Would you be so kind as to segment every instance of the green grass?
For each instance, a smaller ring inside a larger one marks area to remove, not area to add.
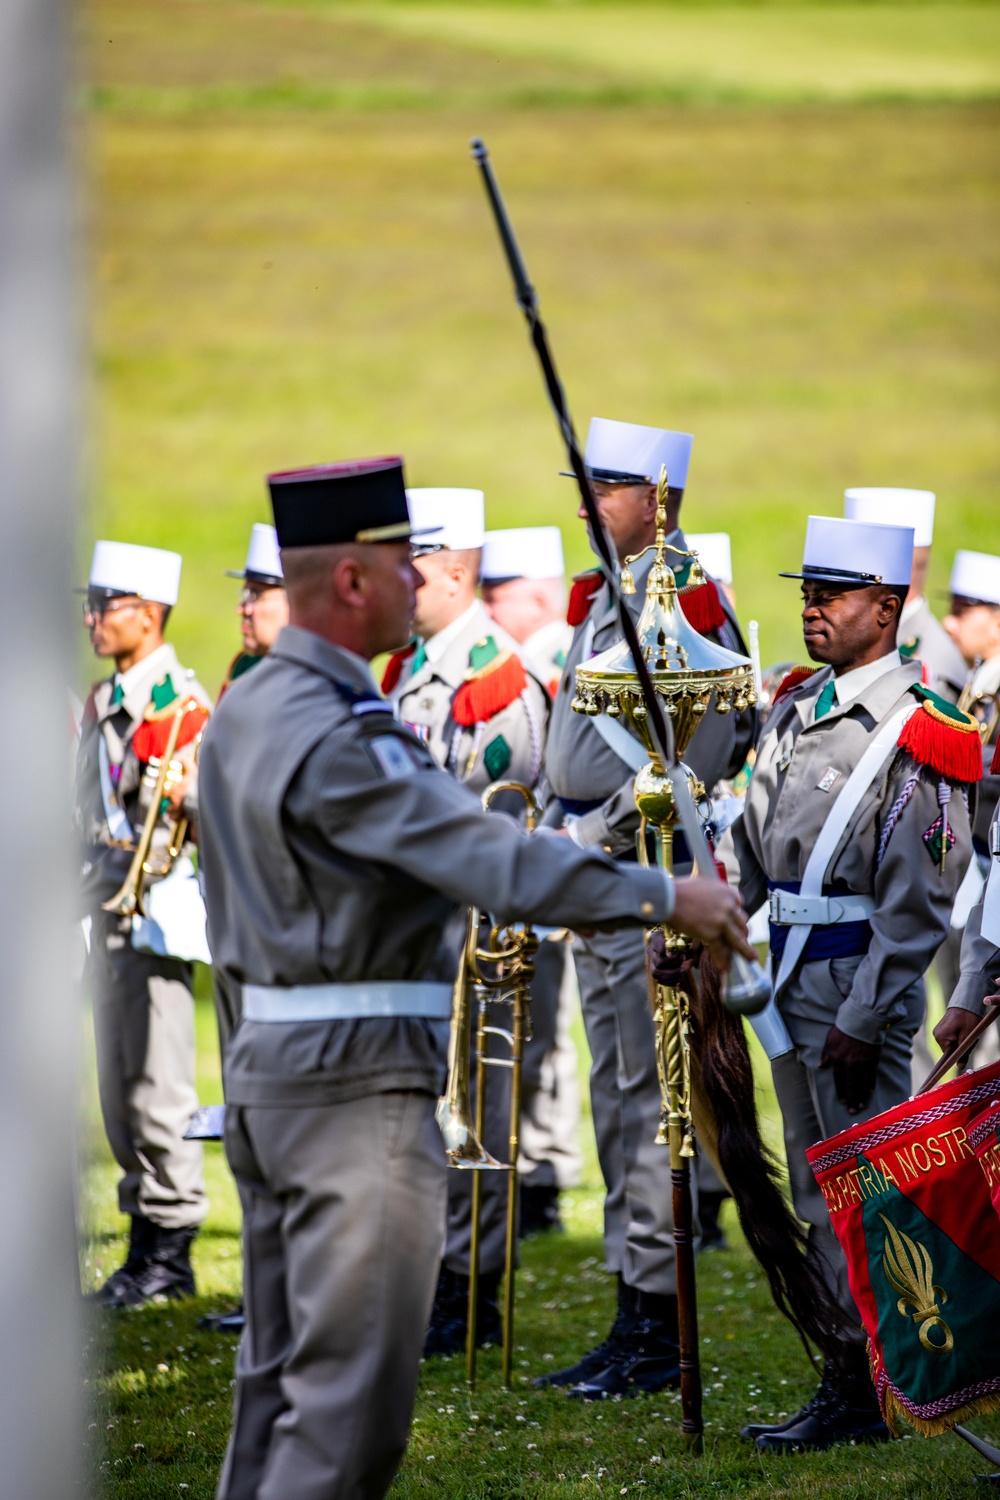
[[[941,497],[932,587],[943,588],[955,546],[1000,550],[997,453],[1000,205],[996,104],[542,107],[501,106],[490,93],[496,58],[444,36],[495,14],[490,8],[440,10],[435,37],[403,31],[431,13],[418,6],[337,9],[163,0],[141,8],[107,0],[86,13],[88,79],[99,89],[180,90],[184,107],[160,112],[128,107],[90,115],[87,136],[94,428],[92,530],[180,548],[187,555],[181,601],[171,628],[182,654],[215,685],[236,645],[235,588],[221,572],[240,563],[250,522],[268,516],[263,476],[269,468],[353,454],[403,451],[412,483],[481,484],[491,525],[559,522],[573,568],[589,563],[555,432],[466,147],[475,132],[491,146],[581,430],[593,412],[689,429],[697,436],[684,520],[691,529],[732,531],[741,612],[760,619],[764,662],[800,654],[793,586],[775,582],[777,569],[797,561],[807,513],[837,513],[845,483],[902,483],[935,488]],[[505,88],[553,88],[569,76],[557,61],[517,55],[504,61]],[[375,91],[384,108],[325,107],[327,90]],[[565,13],[568,38],[607,20],[600,7]],[[626,5],[615,12],[623,27],[682,14]],[[553,21],[551,10],[513,8],[511,30]],[[705,50],[727,17],[711,10],[683,14],[705,29]],[[242,106],[255,88],[276,91],[267,111]],[[1000,11],[958,7],[956,28]],[[319,90],[308,108],[294,102],[299,85]],[[419,109],[390,101],[424,90]],[[767,22],[771,12],[742,11],[743,23]],[[911,12],[875,7],[878,22]],[[914,32],[934,7],[913,9]]]
[[[845,483],[905,483],[939,491],[938,539],[930,582],[941,589],[957,545],[1000,551],[997,346],[1000,329],[997,6],[401,4],[252,3],[248,0],[93,0],[80,14],[90,347],[90,511],[81,541],[81,569],[94,533],[177,547],[186,555],[182,596],[170,629],[182,655],[214,687],[236,647],[236,586],[221,573],[242,563],[250,522],[268,517],[263,473],[299,462],[401,450],[412,482],[482,485],[491,525],[558,522],[574,569],[589,561],[555,434],[466,147],[472,133],[486,136],[529,263],[580,429],[593,413],[689,429],[697,435],[684,519],[690,530],[731,530],[741,613],[760,620],[764,662],[800,655],[794,588],[774,575],[798,557],[807,513],[837,513]],[[453,1362],[426,1366],[399,1496],[594,1496],[645,1491],[661,1496],[934,1497],[966,1492],[979,1464],[952,1440],[766,1462],[733,1436],[748,1414],[792,1410],[813,1383],[793,1335],[777,1317],[730,1222],[735,1249],[699,1267],[710,1443],[701,1459],[682,1450],[673,1396],[593,1410],[520,1387],[505,1395],[491,1354],[474,1398]],[[226,1436],[232,1345],[195,1329],[196,1314],[236,1297],[239,1275],[237,1199],[218,1145],[205,1152],[212,1212],[196,1248],[199,1299],[95,1325],[85,1361],[93,1404],[86,1456],[94,1496],[211,1496]],[[586,1182],[567,1198],[568,1235],[526,1247],[519,1308],[518,1378],[579,1353],[611,1320],[611,1290],[600,1269],[600,1186],[587,1125]],[[124,1253],[111,1169],[89,1085],[84,1094],[84,1280],[103,1278]],[[199,1090],[204,1101],[220,1097],[214,1026],[205,997],[199,1005]]]
[[[745,1249],[729,1203],[722,1217],[733,1248],[700,1258],[698,1274],[706,1428],[705,1453],[693,1456],[682,1443],[677,1393],[596,1407],[569,1402],[561,1393],[531,1390],[531,1375],[569,1362],[604,1333],[613,1315],[613,1288],[602,1269],[602,1191],[584,1102],[584,1183],[562,1199],[568,1233],[527,1242],[518,1281],[516,1380],[510,1393],[500,1384],[497,1351],[481,1354],[481,1383],[469,1392],[460,1359],[430,1361],[423,1367],[410,1449],[392,1494],[398,1500],[445,1496],[468,1500],[542,1500],[629,1494],[674,1497],[738,1495],[752,1500],[836,1496],[840,1500],[918,1500],[973,1493],[971,1478],[984,1467],[956,1438],[927,1442],[912,1436],[877,1450],[849,1449],[792,1459],[764,1458],[735,1436],[743,1422],[792,1412],[816,1385],[798,1341],[770,1303],[763,1277]],[[196,1329],[199,1314],[231,1304],[239,1292],[239,1218],[235,1194],[219,1145],[208,1145],[205,1160],[212,1213],[194,1249],[199,1295],[189,1302],[94,1319],[84,1358],[90,1403],[86,1441],[87,1494],[97,1500],[210,1500],[228,1433],[235,1340]],[[99,1283],[124,1256],[123,1221],[115,1212],[114,1175],[89,1092],[84,1141],[87,1233],[81,1254],[84,1284]],[[206,1103],[220,1098],[215,1026],[204,971],[199,971],[199,1094]],[[767,1137],[779,1139],[774,1095],[762,1081],[760,1097]],[[971,1424],[994,1442],[1000,1440],[999,1417]],[[585,1043],[578,1023],[575,1036],[585,1068]]]

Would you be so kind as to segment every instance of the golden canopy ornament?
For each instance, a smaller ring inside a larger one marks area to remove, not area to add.
[[[637,627],[639,645],[672,734],[674,754],[680,762],[706,712],[722,715],[742,712],[757,703],[752,661],[705,638],[687,620],[668,553],[685,560],[683,588],[690,591],[706,583],[696,552],[683,552],[666,542],[667,474],[663,467],[658,481],[655,543],[624,563],[622,593],[636,592],[629,565],[653,551],[645,601]],[[683,1431],[698,1444],[702,1429],[689,1161],[695,1156],[691,1061],[691,1020],[688,994],[681,984],[660,984],[649,976],[662,1114],[655,1143],[670,1146],[680,1314]],[[631,726],[650,758],[635,776],[634,795],[641,819],[636,851],[641,862],[648,865],[647,830],[655,834],[655,862],[669,873],[673,867],[674,828],[680,819],[674,785],[650,727],[638,673],[627,643],[623,640],[577,667],[573,710],[591,717],[602,714]],[[745,1003],[732,1009],[759,1010],[771,990],[751,977],[743,987]],[[681,957],[690,944],[683,935],[662,927],[666,952]],[[706,789],[683,763],[680,770],[696,806],[705,804]]]

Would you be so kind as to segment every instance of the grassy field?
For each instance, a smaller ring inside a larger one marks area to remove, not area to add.
[[[589,562],[558,445],[466,148],[472,133],[486,136],[524,247],[581,430],[592,413],[688,429],[697,435],[684,519],[691,530],[731,530],[742,614],[760,619],[764,662],[800,654],[793,586],[773,576],[798,558],[807,513],[837,513],[845,483],[905,483],[937,489],[940,515],[931,585],[942,588],[957,545],[1000,551],[998,438],[1000,10],[996,5],[331,4],[205,0],[89,0],[78,16],[91,387],[90,512],[79,543],[82,569],[94,533],[180,548],[186,577],[171,630],[183,657],[214,687],[236,646],[235,588],[222,569],[241,565],[250,522],[268,517],[263,473],[298,462],[401,450],[412,482],[484,486],[490,524],[560,523],[573,568]],[[969,1492],[978,1463],[952,1440],[767,1463],[733,1436],[748,1414],[791,1411],[814,1382],[792,1335],[775,1315],[741,1243],[700,1267],[709,1445],[700,1459],[681,1450],[673,1396],[593,1410],[526,1389],[529,1374],[576,1353],[608,1325],[612,1293],[600,1269],[600,1187],[591,1152],[584,1186],[567,1197],[568,1234],[525,1249],[516,1391],[503,1393],[490,1355],[480,1391],[470,1397],[453,1361],[425,1367],[411,1451],[394,1494],[483,1498],[614,1495],[643,1489],[660,1496],[932,1497]],[[207,1148],[212,1214],[197,1247],[200,1299],[96,1325],[85,1362],[93,1404],[86,1456],[94,1497],[211,1496],[226,1433],[232,1346],[195,1329],[196,1314],[236,1296],[239,1273],[236,1200],[218,1147]],[[123,1252],[111,1167],[86,1089],[83,1278],[104,1277]],[[220,1097],[213,1025],[206,1002],[199,1007],[201,1097]]]
[[[142,7],[97,0],[82,16],[92,108],[86,130],[93,370],[92,530],[182,548],[187,570],[172,630],[184,655],[215,684],[235,646],[235,587],[221,572],[240,563],[250,522],[268,515],[262,476],[270,468],[352,454],[403,451],[412,482],[484,486],[491,524],[561,523],[572,567],[589,561],[557,441],[466,148],[474,132],[491,145],[581,429],[593,413],[691,429],[697,436],[685,513],[689,529],[731,531],[742,613],[760,620],[765,661],[799,654],[794,586],[774,583],[776,569],[797,560],[807,513],[836,513],[845,483],[903,483],[936,488],[941,499],[932,584],[942,587],[956,545],[1000,549],[997,347],[1000,313],[999,102],[902,103],[678,105],[554,102],[570,71],[551,55],[556,32],[579,48],[611,24],[607,8],[512,7],[499,91],[497,50],[470,35],[498,18],[497,7],[258,5],[209,0],[159,0]],[[731,12],[616,6],[613,27],[663,41],[677,20],[709,58],[731,37]],[[988,32],[1000,9],[955,6],[949,55],[989,67]],[[801,57],[796,29],[842,16],[805,7],[737,13],[741,27],[788,25],[783,67]],[[867,8],[855,31],[862,61],[870,30],[909,23],[916,38],[942,13],[933,7]],[[583,69],[595,89],[612,63]],[[518,89],[549,103],[511,103]]]

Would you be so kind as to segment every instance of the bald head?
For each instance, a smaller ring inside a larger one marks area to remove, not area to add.
[[[365,545],[353,543],[319,547],[282,550],[282,565],[289,603],[290,624],[308,630],[369,660],[382,652],[402,646],[410,637],[417,590],[423,581],[411,562],[409,540]]]

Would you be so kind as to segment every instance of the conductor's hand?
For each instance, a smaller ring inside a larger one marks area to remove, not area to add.
[[[717,967],[724,971],[728,969],[731,949],[735,949],[752,961],[756,955],[749,941],[744,909],[738,892],[716,878],[692,877],[675,881],[675,905],[669,926],[699,940],[707,946]]]
[[[971,1011],[957,1006],[946,1010],[942,1019],[934,1029],[933,1034],[944,1055],[949,1054],[960,1048],[981,1018]],[[968,1065],[969,1055],[967,1051],[959,1054],[956,1060],[960,1071]],[[987,997],[986,1004],[1000,1004],[1000,994]],[[1000,987],[1000,979],[996,982]]]
[[[849,1036],[841,1031],[834,1025],[829,1032],[820,1062],[820,1068],[833,1068],[835,1089],[838,1098],[851,1115],[858,1114],[866,1107],[874,1090],[881,1052],[881,1045],[868,1043]]]

